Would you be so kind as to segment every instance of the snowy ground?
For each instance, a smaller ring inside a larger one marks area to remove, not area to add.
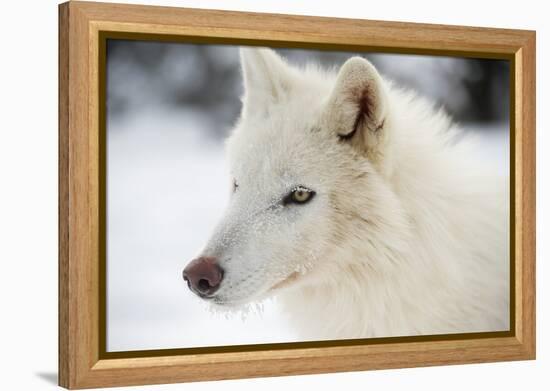
[[[294,341],[295,337],[286,329],[278,316],[275,302],[265,303],[262,317],[252,313],[247,315],[245,324],[241,314],[228,317],[210,312],[204,302],[192,295],[180,275],[186,263],[197,255],[223,211],[229,194],[230,185],[225,166],[222,143],[201,135],[200,122],[194,119],[192,113],[181,113],[156,111],[132,115],[126,120],[109,123],[108,136],[108,251],[107,255],[108,313],[108,350],[112,351]]]
[[[202,120],[190,112],[180,111],[147,110],[108,122],[108,211],[107,266],[108,328],[107,333],[108,351],[118,351],[261,343],[288,342],[297,340],[279,312],[275,301],[264,303],[262,314],[250,313],[244,318],[239,314],[230,317],[210,312],[206,304],[190,293],[181,277],[181,272],[186,263],[197,255],[225,207],[229,194],[230,186],[221,142],[206,136],[200,125]],[[507,172],[508,162],[507,125],[495,125],[483,132],[484,153],[501,167],[503,173]],[[470,127],[468,131],[477,131],[480,127]]]

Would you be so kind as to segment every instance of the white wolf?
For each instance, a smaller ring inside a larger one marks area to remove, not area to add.
[[[323,71],[314,66],[294,68],[271,49],[241,49],[241,59],[245,88],[241,117],[227,143],[234,190],[227,212],[200,256],[186,267],[183,274],[193,292],[217,305],[232,308],[276,295],[298,334],[305,339],[360,338],[508,330],[509,326],[509,270],[508,183],[477,156],[470,139],[463,137],[448,116],[427,101],[397,87],[380,75],[372,64],[359,56],[348,59],[337,72]]]

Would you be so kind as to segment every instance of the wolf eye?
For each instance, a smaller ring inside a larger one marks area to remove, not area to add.
[[[284,198],[283,203],[286,205],[290,203],[299,204],[303,204],[311,200],[316,193],[314,191],[301,186],[299,186],[294,189]]]

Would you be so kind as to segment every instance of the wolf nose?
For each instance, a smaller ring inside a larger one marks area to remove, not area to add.
[[[217,263],[215,258],[211,257],[199,257],[188,264],[183,271],[183,278],[187,283],[189,287],[193,292],[202,297],[206,297],[211,295],[217,291],[223,278],[223,270]]]

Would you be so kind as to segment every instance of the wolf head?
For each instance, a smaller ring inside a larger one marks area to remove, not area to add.
[[[364,58],[354,57],[345,62],[337,72],[329,72],[310,67],[301,69],[291,66],[271,49],[241,49],[241,60],[245,90],[241,117],[227,143],[231,172],[233,177],[232,196],[226,213],[199,257],[186,267],[183,274],[191,289],[200,296],[220,305],[238,305],[261,299],[276,291],[302,286],[317,280],[312,277],[322,274],[326,280],[336,273],[338,268],[352,267],[359,257],[364,259],[365,241],[371,249],[371,261],[376,262],[377,252],[392,250],[377,240],[402,222],[399,212],[399,205],[386,179],[392,171],[391,131],[392,121],[388,106],[387,86],[373,65]],[[389,207],[393,213],[384,213]]]

